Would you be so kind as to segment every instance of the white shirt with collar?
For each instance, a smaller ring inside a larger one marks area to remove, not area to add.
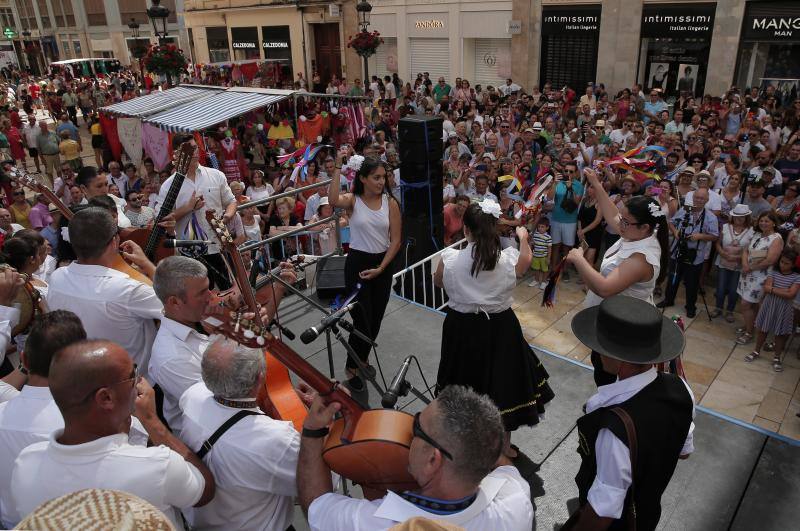
[[[611,430],[604,428],[599,431],[595,445],[595,452],[597,463],[597,474],[587,496],[588,501],[598,516],[617,519],[621,517],[627,492],[631,484],[632,470],[629,449]],[[586,414],[591,413],[597,409],[622,403],[628,400],[656,379],[658,371],[653,367],[647,371],[632,377],[599,387],[597,393],[588,399],[586,406]],[[692,422],[680,455],[688,455],[694,451],[693,438],[694,422]],[[693,393],[685,381],[681,380],[684,384],[694,403]],[[691,418],[695,416],[694,406]]]
[[[467,530],[486,531],[529,531],[532,527],[534,512],[530,497],[530,487],[514,466],[502,466],[493,470],[481,481],[476,499],[469,507],[455,514],[441,515],[428,512],[392,492],[381,499],[371,501],[346,497],[335,493],[327,493],[314,500],[308,509],[308,521],[312,530],[338,531],[385,530],[397,524],[418,516],[461,526]]]
[[[111,489],[131,493],[149,502],[164,513],[178,529],[183,529],[181,519],[176,508],[189,508],[200,500],[206,483],[199,470],[180,455],[165,446],[149,447],[129,445],[127,433],[115,434],[77,445],[64,445],[57,442],[64,430],[57,430],[51,434],[49,440],[33,444],[21,452],[15,463],[11,479],[14,488],[11,494],[10,518],[15,525],[40,504],[68,493],[88,488]]]
[[[210,342],[209,336],[202,334],[191,328],[167,317],[162,317],[160,327],[154,342],[148,371],[152,382],[160,387],[164,393],[163,414],[172,431],[176,433],[181,429],[182,420],[179,401],[184,392],[202,379],[201,370],[202,357]]]
[[[51,310],[61,309],[72,311],[80,317],[89,338],[110,340],[121,345],[138,365],[140,373],[146,377],[153,342],[156,335],[155,320],[162,318],[163,306],[152,287],[131,278],[126,274],[103,266],[81,264],[73,261],[69,266],[57,269],[51,276],[48,293],[48,305]]]
[[[21,230],[24,228],[22,225],[15,223],[11,223],[10,225],[11,229],[10,231],[10,235],[12,235]],[[0,233],[4,234],[9,234],[9,231],[3,230],[5,229],[0,228]]]
[[[118,188],[122,197],[126,197],[127,186],[129,181],[128,176],[124,173],[120,173],[120,175],[116,177],[109,173],[107,176],[107,181],[109,185],[115,184]]]
[[[218,218],[222,216],[226,208],[235,198],[228,184],[225,174],[212,168],[198,166],[194,181],[185,177],[176,201],[176,206],[180,207],[187,204],[194,192],[198,198],[202,196],[205,202],[205,207],[195,212],[197,220],[208,238],[215,242],[214,233],[205,219],[206,210],[214,210]],[[163,205],[174,178],[174,174],[161,185],[158,204]],[[176,233],[178,237],[182,237],[191,219],[191,213],[178,220],[176,226]],[[219,253],[219,248],[216,242],[208,247],[208,254]]]
[[[0,305],[0,363],[2,363],[5,359],[6,352],[12,341],[11,333],[14,327],[19,323],[20,311],[18,308]]]
[[[284,530],[292,523],[294,498],[297,494],[296,473],[300,443],[300,436],[291,423],[272,419],[265,415],[253,415],[240,420],[223,435],[203,459],[216,479],[216,495],[209,504],[186,512],[187,519],[192,527],[209,531],[244,530]],[[180,399],[183,419],[180,437],[189,447],[196,450],[225,422],[240,410],[219,404],[204,383],[200,382],[188,389]]]

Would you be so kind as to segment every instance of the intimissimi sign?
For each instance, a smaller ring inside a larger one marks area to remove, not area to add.
[[[800,42],[800,2],[793,0],[792,1],[770,2],[748,2],[744,19],[742,34],[742,41]]]
[[[601,14],[601,4],[596,5],[578,6],[571,7],[563,6],[543,6],[542,11],[542,35],[550,35],[568,33],[599,33]]]
[[[710,40],[713,31],[716,3],[705,3],[693,4],[644,4],[642,13],[641,38],[704,38]]]

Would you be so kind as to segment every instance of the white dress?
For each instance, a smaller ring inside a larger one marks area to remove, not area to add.
[[[636,282],[618,294],[634,297],[654,304],[653,292],[660,270],[661,249],[655,233],[650,236],[641,240],[631,241],[620,238],[605,253],[601,266],[600,272],[605,278],[625,260],[634,254],[642,254],[647,262],[653,267],[653,275],[649,280],[642,282]],[[584,307],[590,307],[600,304],[603,298],[589,290],[584,302]]]

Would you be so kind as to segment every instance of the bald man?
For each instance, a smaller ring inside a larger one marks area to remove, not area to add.
[[[71,492],[88,488],[112,489],[132,493],[150,502],[169,517],[177,529],[183,528],[177,509],[204,505],[214,497],[215,485],[211,472],[195,454],[167,430],[157,417],[153,390],[138,374],[137,369],[127,352],[117,344],[102,340],[84,340],[62,349],[54,355],[49,371],[49,384],[54,399],[64,419],[64,429],[55,431],[46,442],[35,443],[22,451],[14,466],[11,482],[13,486],[9,516],[15,525],[41,503]],[[129,445],[127,437],[132,411],[147,429],[153,446],[148,448]]]

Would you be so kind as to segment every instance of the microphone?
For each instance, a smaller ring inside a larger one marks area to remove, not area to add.
[[[170,239],[164,239],[164,246],[167,248],[174,248],[191,247],[209,245],[213,242],[205,240],[192,240]]]
[[[296,336],[291,330],[287,328],[282,325],[275,319],[274,319],[269,323],[269,327],[275,326],[290,340],[294,340]]]
[[[320,323],[305,330],[301,335],[301,340],[303,344],[308,344],[315,340],[321,333],[332,326],[336,325],[341,318],[355,307],[359,303],[356,301],[339,308],[338,310],[322,319]]]
[[[381,404],[383,408],[393,408],[400,396],[405,396],[408,390],[405,388],[407,384],[405,378],[410,366],[413,356],[407,356],[402,365],[384,394],[382,395]]]

